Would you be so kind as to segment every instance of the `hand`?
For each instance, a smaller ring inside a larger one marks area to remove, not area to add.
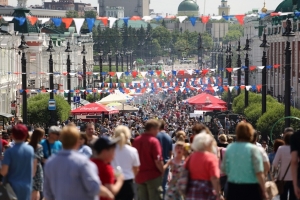
[[[123,182],[124,180],[124,176],[125,175],[121,174],[116,177],[117,181]]]
[[[268,193],[265,191],[263,191],[263,199],[264,199],[268,200],[269,198]]]
[[[295,188],[294,186],[294,192],[298,200],[299,198],[300,200],[300,188],[298,187]]]

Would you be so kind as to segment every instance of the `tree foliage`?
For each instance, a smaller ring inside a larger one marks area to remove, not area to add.
[[[45,93],[43,94],[39,94],[29,98],[28,101],[28,107],[27,109],[28,119],[30,123],[43,123],[48,124],[50,120],[50,113],[48,110],[48,108],[49,94]],[[71,108],[67,101],[63,97],[59,95],[55,95],[56,105],[55,119],[62,121],[64,121],[68,119],[70,112]]]
[[[240,37],[242,37],[244,33],[244,27],[239,24],[229,24],[228,31],[224,38],[223,39],[223,43],[226,44],[227,44],[232,41],[238,41]]]

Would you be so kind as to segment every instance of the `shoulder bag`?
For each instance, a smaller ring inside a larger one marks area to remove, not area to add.
[[[284,191],[284,187],[285,183],[284,179],[290,167],[290,163],[291,164],[290,162],[286,170],[284,176],[280,179],[282,180],[276,180],[275,182],[277,186],[279,194],[282,194]],[[278,178],[280,177],[278,174]]]
[[[188,160],[185,167],[183,166],[182,165],[181,170],[179,178],[176,184],[176,188],[177,188],[179,193],[183,196],[186,196],[188,186],[190,177],[189,176],[189,168],[188,170],[189,166],[190,160],[192,156],[193,155],[191,155]]]

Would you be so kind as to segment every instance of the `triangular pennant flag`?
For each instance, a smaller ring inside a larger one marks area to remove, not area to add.
[[[50,20],[50,18],[38,18],[39,21],[41,21],[41,24],[44,24]]]
[[[108,17],[98,17],[97,19],[101,21],[102,21],[102,22],[104,25],[105,26],[109,25],[108,24]]]
[[[272,66],[276,69],[279,68],[280,64],[275,64]]]
[[[186,16],[177,16],[177,18],[178,18],[180,23],[181,23],[188,17]]]
[[[257,66],[257,68],[261,70],[265,68],[265,66]]]
[[[93,27],[95,22],[95,18],[86,18],[87,25],[90,32],[92,32]]]
[[[234,72],[240,69],[241,68],[233,68],[233,70]]]
[[[33,16],[27,16],[27,18],[30,22],[31,25],[33,25],[37,22],[38,18]]]
[[[202,23],[205,24],[209,21],[210,17],[211,16],[202,16],[201,19]]]
[[[75,25],[77,34],[80,34],[80,31],[85,19],[83,18],[73,18]]]
[[[193,26],[195,26],[196,22],[198,17],[189,17],[190,21]]]
[[[113,76],[117,73],[115,72],[109,72],[110,77],[111,76]]]
[[[15,19],[19,21],[19,25],[22,26],[24,23],[26,19],[25,17],[15,17]]]
[[[73,18],[62,18],[62,22],[65,24],[65,28],[68,29],[73,21]]]
[[[193,74],[193,70],[187,70],[188,74],[191,75]]]
[[[235,15],[235,17],[241,25],[244,25],[244,19],[245,15]]]
[[[232,91],[234,87],[235,86],[229,86],[230,93],[231,91],[232,93]]]
[[[126,17],[122,18],[124,22],[125,25],[128,26],[128,22],[130,18],[129,17]]]
[[[226,69],[230,74],[233,70],[233,68],[226,68]]]
[[[251,66],[249,67],[250,71],[252,71],[256,69],[256,66]]]
[[[245,88],[245,85],[241,85],[240,88],[242,90],[246,89]]]
[[[222,18],[222,16],[210,16],[211,19],[216,20],[221,20]]]
[[[4,21],[9,22],[13,20],[15,18],[13,17],[5,17],[7,16],[3,17],[5,16],[2,17]]]
[[[250,88],[252,88],[251,84],[250,86],[248,86],[250,85],[246,86],[246,90],[249,91]]]
[[[116,72],[118,79],[120,79],[120,78],[123,73],[124,72]]]
[[[142,19],[146,22],[148,22],[152,20],[152,17],[150,16],[144,16]]]
[[[62,19],[63,18],[51,18],[52,21],[56,27],[59,27],[61,25]]]
[[[118,19],[114,17],[110,17],[108,18],[109,22],[109,27],[112,28],[114,24],[117,20]]]
[[[164,71],[165,75],[168,75],[171,71],[166,70]]]
[[[229,20],[234,16],[232,15],[224,15],[223,18],[228,21]]]
[[[148,73],[146,72],[140,72],[143,77],[146,77],[144,76]]]

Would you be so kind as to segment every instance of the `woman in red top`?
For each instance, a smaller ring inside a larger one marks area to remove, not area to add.
[[[190,178],[187,190],[186,200],[203,200],[201,199],[210,200],[220,200],[224,198],[221,195],[219,180],[220,176],[219,162],[217,156],[211,152],[213,147],[214,142],[214,138],[210,135],[205,133],[200,133],[195,136],[191,147],[194,151],[188,159],[185,164],[185,168],[189,170],[189,174]]]

